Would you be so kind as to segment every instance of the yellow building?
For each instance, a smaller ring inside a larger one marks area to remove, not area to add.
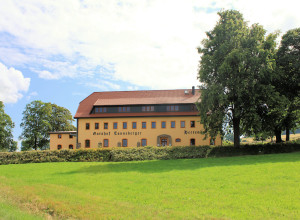
[[[70,149],[75,149],[76,147],[76,131],[59,131],[55,132],[49,132],[50,136],[50,150]]]
[[[203,128],[199,121],[198,111],[195,104],[198,100],[200,96],[200,91],[193,89],[163,90],[131,91],[97,92],[93,93],[82,101],[80,103],[74,118],[77,119],[77,131],[66,131],[50,132],[50,150],[63,149],[113,147],[129,147],[152,146],[175,146],[210,145],[210,144],[221,145],[221,138],[219,137],[214,140],[208,139],[204,140],[204,135],[200,134]]]
[[[195,103],[199,99],[200,95],[199,90],[193,89],[165,90],[131,91],[99,92],[93,93],[80,103],[74,118],[77,119],[77,148],[120,147],[159,146],[178,146],[201,145],[207,145],[212,144],[221,145],[221,138],[219,137],[215,140],[207,139],[203,141],[204,136],[200,132],[203,130]],[[58,149],[55,146],[50,149]]]

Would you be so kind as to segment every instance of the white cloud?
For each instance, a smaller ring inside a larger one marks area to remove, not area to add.
[[[7,67],[0,62],[0,74],[1,78],[0,83],[0,100],[4,102],[5,103],[14,103],[18,101],[19,99],[23,97],[23,96],[21,92],[27,92],[30,84],[30,78],[24,78],[23,73],[13,68],[12,67],[8,69]]]
[[[12,55],[8,57],[0,51],[0,60],[14,66],[28,63],[39,76],[46,79],[57,79],[63,77],[88,77],[92,79],[95,75],[108,81],[121,80],[140,87],[163,88],[183,88],[198,84],[197,73],[199,57],[196,48],[205,36],[205,31],[211,30],[216,24],[218,17],[216,13],[220,8],[228,9],[233,8],[241,11],[250,24],[259,22],[270,32],[279,29],[283,31],[300,26],[300,15],[292,0],[281,1],[235,0],[198,1],[194,0],[179,1],[169,0],[153,0],[149,1],[135,0],[122,1],[116,0],[107,1],[91,0],[80,1],[70,0],[62,1],[58,0],[48,1],[33,0],[24,2],[18,1],[6,0],[0,9],[0,33],[7,33],[15,38],[11,45],[5,45],[5,49]],[[106,84],[105,88],[115,89],[114,82],[110,85]],[[98,70],[101,65],[103,70]]]
[[[26,98],[28,100],[29,100],[34,97],[38,96],[38,93],[34,91],[35,92],[31,92]]]
[[[120,85],[103,80],[98,80],[100,81],[92,82],[84,83],[87,87],[91,87],[99,89],[105,91],[109,91],[111,89],[116,90],[120,90]]]
[[[37,71],[40,78],[47,79],[58,79],[59,77],[60,76],[51,73],[48,71],[44,70],[42,71]]]

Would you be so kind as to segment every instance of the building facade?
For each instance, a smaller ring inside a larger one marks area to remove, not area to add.
[[[59,131],[55,132],[49,132],[50,136],[50,150],[54,150],[69,149],[76,149],[76,137],[77,132],[75,131]]]
[[[199,114],[195,104],[198,100],[200,96],[200,91],[193,89],[165,90],[129,91],[101,92],[97,92],[93,93],[81,102],[74,117],[77,121],[76,148],[123,147],[162,146],[172,146],[207,145],[221,145],[221,138],[218,137],[214,140],[209,139],[204,140],[204,135],[200,134],[204,127],[200,124]],[[50,143],[50,149],[55,150],[59,148],[66,149],[71,143],[60,144],[62,140],[58,140],[59,133],[53,133],[50,138],[55,137]],[[68,138],[66,133],[66,140]]]
[[[112,92],[97,92],[92,94],[80,103],[75,117],[77,120],[77,139],[78,147],[83,148],[113,147],[142,146],[176,146],[199,145],[209,145],[212,141],[209,139],[203,140],[204,136],[201,133],[203,128],[199,121],[198,111],[195,104],[200,96],[199,90],[193,89],[186,90],[167,90]],[[221,144],[221,139],[218,137],[214,144]]]

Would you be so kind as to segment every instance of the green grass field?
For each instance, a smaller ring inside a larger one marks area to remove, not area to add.
[[[185,159],[181,160],[104,163],[93,162],[87,163],[49,163],[39,164],[5,165],[0,166],[0,219],[38,219],[41,215],[46,219],[52,216],[62,219],[199,219],[300,219],[300,152],[296,153],[236,157],[197,159]]]

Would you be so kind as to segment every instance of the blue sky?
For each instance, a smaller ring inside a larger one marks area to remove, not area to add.
[[[112,0],[108,1],[100,0],[28,0],[24,1],[12,0],[6,0],[1,3],[0,12],[0,100],[4,101],[6,113],[10,115],[15,124],[14,134],[16,141],[21,133],[20,125],[25,105],[34,100],[41,100],[45,102],[51,102],[69,109],[74,116],[80,101],[95,91],[162,89],[190,88],[194,85],[198,85],[197,76],[198,63],[200,59],[196,49],[205,37],[205,32],[211,30],[215,25],[218,19],[217,12],[221,9],[236,9],[242,12],[249,24],[260,23],[269,33],[279,29],[283,34],[288,30],[300,26],[299,2],[295,0],[278,1],[218,0],[214,1],[186,0]]]

